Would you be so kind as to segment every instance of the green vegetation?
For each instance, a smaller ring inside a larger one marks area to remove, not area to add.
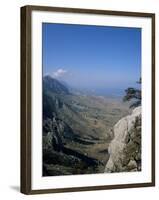
[[[126,93],[123,99],[125,101],[136,100],[134,101],[133,102],[130,106],[131,107],[136,107],[140,105],[141,105],[141,89],[131,88],[132,87],[128,88],[125,90]],[[140,84],[141,84],[141,77],[137,83]]]

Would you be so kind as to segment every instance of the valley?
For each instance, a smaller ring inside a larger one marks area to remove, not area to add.
[[[108,147],[114,136],[112,127],[123,117],[131,113],[128,103],[124,103],[122,100],[109,97],[71,93],[68,88],[57,80],[47,76],[43,78],[43,176],[71,175],[74,174],[82,174],[103,173],[107,162],[109,158]]]

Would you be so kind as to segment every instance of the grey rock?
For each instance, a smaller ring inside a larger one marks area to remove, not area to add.
[[[126,171],[124,172],[133,171],[140,171],[141,169],[141,106],[139,106],[132,111],[132,114],[125,117],[118,121],[114,127],[113,131],[114,135],[114,139],[111,142],[108,149],[110,156],[105,168],[105,172],[121,172]]]

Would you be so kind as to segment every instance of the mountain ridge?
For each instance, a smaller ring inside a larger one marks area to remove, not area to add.
[[[108,145],[111,139],[109,131],[112,126],[122,117],[128,114],[128,107],[118,101],[108,99],[103,97],[75,94],[70,92],[68,88],[57,80],[49,76],[43,78],[43,176],[54,175],[79,174],[99,173],[104,171],[105,165],[109,157],[107,151]]]
[[[43,89],[49,91],[59,94],[66,94],[66,95],[70,94],[69,89],[63,84],[58,80],[54,78],[50,77],[52,76],[46,75],[48,76],[44,76],[43,79]]]

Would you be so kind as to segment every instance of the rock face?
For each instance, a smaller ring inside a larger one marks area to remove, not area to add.
[[[141,171],[141,105],[133,110],[132,114],[127,116],[123,118],[117,122],[113,129],[114,138],[110,144],[108,150],[110,156],[105,168],[105,172],[122,172],[137,171]]]

